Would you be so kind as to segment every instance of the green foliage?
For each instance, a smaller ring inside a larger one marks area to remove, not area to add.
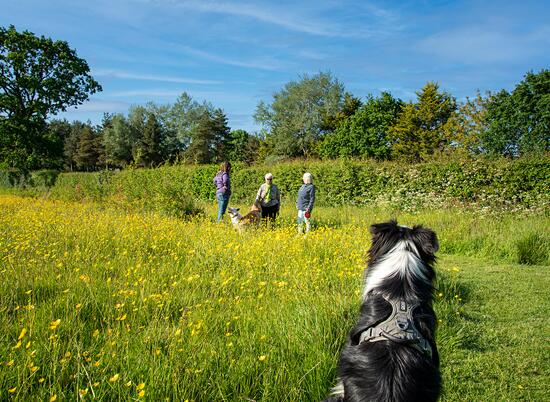
[[[211,112],[207,110],[203,111],[192,131],[191,138],[191,142],[184,155],[189,160],[193,162],[202,164],[220,162],[226,159],[229,153],[230,130],[227,124],[227,118],[221,109],[216,109]]]
[[[537,233],[530,233],[516,242],[517,252],[517,261],[519,264],[534,265],[543,265],[550,264],[550,238],[545,238],[541,235]]]
[[[361,99],[357,98],[350,93],[346,92],[344,95],[344,98],[341,110],[334,115],[330,114],[326,116],[324,124],[323,131],[331,132],[337,129],[345,120],[354,115],[357,111],[362,105]]]
[[[494,155],[515,156],[533,154],[540,154],[546,152],[550,149],[550,70],[542,70],[537,74],[530,72],[525,75],[524,80],[517,85],[511,94],[504,90],[490,96],[487,105],[487,115],[488,129],[482,137],[482,144],[487,153]]]
[[[369,95],[364,105],[351,116],[341,122],[335,132],[327,135],[321,143],[319,152],[320,156],[329,158],[344,157],[360,157],[365,158],[388,159],[390,152],[390,144],[387,135],[388,128],[393,125],[401,111],[402,102],[393,98],[389,93],[383,92],[379,98],[375,98]]]
[[[395,125],[391,127],[388,133],[392,145],[392,156],[397,157],[402,157],[412,161],[427,161],[434,152],[444,150],[449,142],[446,133],[446,125],[456,108],[456,101],[451,95],[445,92],[439,92],[439,86],[433,82],[429,82],[417,93],[418,103],[409,103],[405,105]]]
[[[255,136],[250,134],[244,130],[232,130],[229,136],[228,145],[228,159],[231,161],[242,162],[250,164],[256,160],[258,156],[260,145],[260,140]]]
[[[297,81],[289,81],[283,89],[273,95],[273,101],[269,106],[260,101],[254,116],[255,120],[266,128],[269,132],[266,139],[272,146],[273,154],[291,157],[300,156],[311,156],[315,151],[316,143],[326,132],[326,123],[342,109],[344,90],[343,85],[329,73],[320,73],[313,76],[304,75]]]
[[[104,124],[103,131],[103,142],[105,149],[106,163],[113,166],[125,167],[132,163],[133,159],[132,152],[137,140],[136,133],[123,115],[118,114],[109,118],[108,124]]]
[[[10,166],[28,170],[52,165],[52,160],[57,160],[62,154],[62,141],[47,130],[45,121],[47,117],[72,106],[79,105],[88,99],[89,95],[101,90],[101,86],[89,75],[89,68],[85,60],[79,58],[66,42],[36,36],[29,31],[17,32],[13,25],[8,28],[0,28],[0,158]]]
[[[154,166],[160,163],[162,159],[160,146],[163,138],[163,130],[154,113],[149,113],[144,127],[143,132],[134,151],[134,158],[136,163],[140,166],[147,166],[149,167]]]
[[[54,186],[58,177],[60,173],[58,170],[53,170],[43,169],[45,170],[33,171],[30,175],[30,181],[34,187],[43,187],[50,188]]]
[[[234,164],[231,174],[232,190],[231,203],[238,202],[252,203],[265,173],[271,172],[281,192],[283,204],[294,204],[303,173],[307,171],[312,172],[317,190],[317,205],[382,205],[399,210],[413,210],[454,206],[458,204],[505,209],[544,209],[550,205],[550,195],[547,190],[550,182],[550,159],[533,159],[496,160],[476,159],[431,163],[409,164],[391,162],[377,163],[372,161],[341,160],[326,162],[315,161],[311,162],[300,161],[281,163],[269,166]],[[182,194],[187,194],[198,200],[214,200],[215,192],[212,180],[218,169],[216,165],[185,166],[181,165],[150,169],[130,169],[117,173],[112,173],[109,186],[103,186],[106,195],[134,199],[146,199],[155,192],[164,176],[177,183]],[[64,199],[82,199],[89,191],[93,199],[99,194],[97,179],[90,179],[99,173],[89,174],[61,174],[52,191],[52,197],[62,193]]]
[[[81,170],[91,171],[92,170],[96,170],[100,156],[100,150],[99,150],[101,139],[89,126],[84,126],[81,131],[78,139],[76,151],[74,157],[77,167]]]
[[[214,108],[210,103],[206,102],[200,103],[194,100],[184,91],[177,99],[173,105],[168,105],[164,113],[159,113],[159,119],[162,123],[166,131],[163,144],[164,154],[171,160],[181,157],[191,142],[193,134],[193,130],[198,123],[201,117],[204,112],[213,112]]]

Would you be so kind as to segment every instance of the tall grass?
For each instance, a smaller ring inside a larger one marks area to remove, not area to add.
[[[132,399],[198,401],[314,401],[323,398],[334,383],[337,355],[357,314],[366,254],[369,245],[368,224],[388,217],[385,211],[315,209],[316,228],[306,237],[295,235],[292,206],[285,206],[280,224],[239,235],[228,224],[214,224],[212,205],[205,205],[208,217],[185,221],[154,214],[133,214],[99,206],[0,195],[0,399],[36,400],[94,398],[101,400]],[[521,219],[511,216],[500,221],[489,218],[480,227],[477,216],[428,212],[420,215],[399,215],[401,223],[421,222],[439,231],[443,253],[459,253],[468,250],[489,257],[489,250],[500,250],[500,258],[507,258],[508,247],[496,247],[500,238],[513,245],[515,239],[501,227],[520,225],[525,233],[545,223],[532,220],[522,226]],[[436,307],[440,319],[438,339],[442,356],[468,348],[473,339],[464,307],[472,291],[458,280],[460,265],[443,261],[438,268]],[[472,231],[495,239],[475,250],[464,242]]]

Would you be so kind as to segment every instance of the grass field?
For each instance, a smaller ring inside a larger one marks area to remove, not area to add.
[[[437,231],[441,244],[435,309],[439,317],[438,342],[442,363],[445,401],[548,400],[550,371],[549,276],[550,240],[548,215],[517,215],[446,210],[412,214],[353,208],[319,208],[315,210],[316,227],[306,238],[295,235],[292,207],[283,208],[281,224],[238,236],[229,225],[213,223],[214,206],[207,205],[207,218],[185,222],[157,215],[116,211],[104,205],[70,203],[0,195],[0,400],[60,400],[91,399],[105,400],[258,401],[314,401],[322,399],[333,384],[338,353],[357,314],[366,252],[369,246],[368,225],[395,216],[404,224],[422,223]],[[518,261],[540,264],[521,266]]]

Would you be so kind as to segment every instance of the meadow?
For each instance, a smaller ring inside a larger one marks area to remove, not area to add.
[[[550,216],[546,213],[504,213],[457,209],[426,210],[409,213],[362,207],[320,207],[314,211],[315,229],[307,236],[296,236],[292,206],[283,207],[281,223],[239,235],[227,224],[214,223],[215,205],[205,203],[206,216],[185,221],[157,214],[112,208],[108,203],[72,202],[0,194],[0,400],[79,400],[278,401],[317,401],[326,396],[335,379],[338,353],[357,315],[367,251],[370,244],[368,225],[395,217],[404,225],[423,224],[437,231],[440,242],[435,309],[439,320],[437,340],[442,362],[444,401],[507,400],[550,400],[549,300]]]

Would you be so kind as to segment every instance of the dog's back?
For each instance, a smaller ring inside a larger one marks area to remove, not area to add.
[[[439,370],[439,358],[435,342],[436,317],[432,307],[434,271],[431,264],[435,261],[434,254],[438,247],[436,233],[422,227],[406,228],[392,222],[371,226],[373,236],[359,321],[351,331],[347,342],[341,354],[338,367],[340,383],[333,395],[327,398],[326,402],[346,401],[350,402],[383,401],[393,402],[416,401],[438,401],[441,389],[441,380]]]

